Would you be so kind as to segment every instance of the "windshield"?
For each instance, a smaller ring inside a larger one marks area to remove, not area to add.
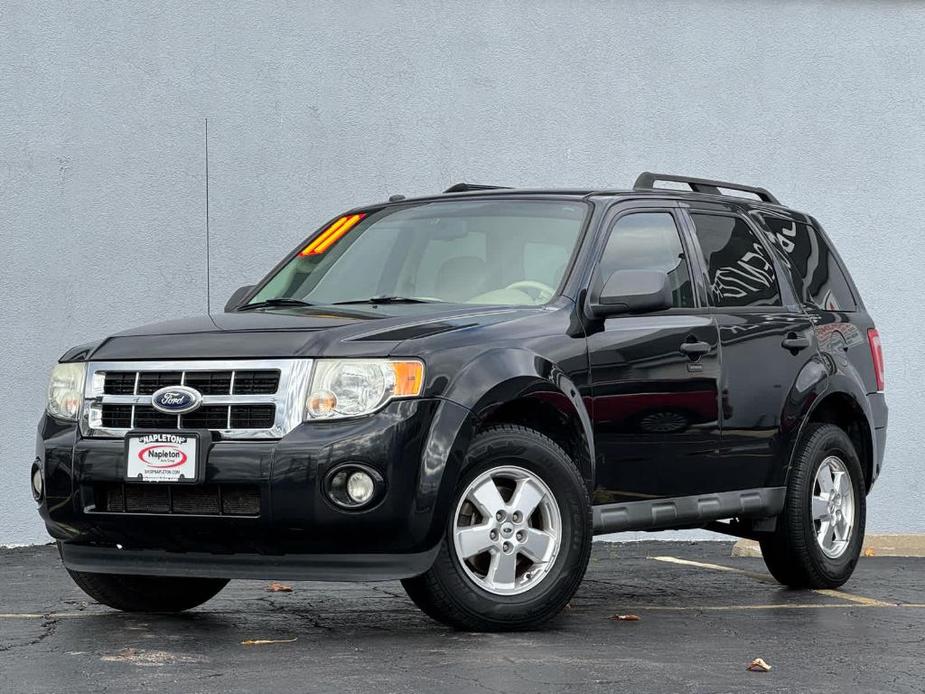
[[[339,218],[310,241],[300,253],[272,276],[248,304],[253,305],[283,298],[319,305],[380,301],[429,302],[504,305],[539,305],[547,302],[555,295],[578,239],[587,210],[583,202],[482,200],[425,203],[411,206],[394,207]]]

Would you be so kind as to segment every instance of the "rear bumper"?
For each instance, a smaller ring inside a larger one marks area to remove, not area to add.
[[[871,408],[872,424],[873,464],[871,486],[879,475],[883,465],[887,434],[888,414],[888,407],[883,393],[874,393],[867,396]]]
[[[199,552],[173,553],[156,550],[126,550],[115,548],[60,543],[59,548],[63,563],[68,569],[85,572],[238,579],[348,581],[374,581],[395,580],[416,576],[428,570],[434,561],[439,545],[425,552],[398,554],[320,554],[267,556],[258,554],[217,555]]]

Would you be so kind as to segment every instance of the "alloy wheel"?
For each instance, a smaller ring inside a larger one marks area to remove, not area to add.
[[[469,483],[461,496],[454,516],[453,537],[456,554],[466,574],[478,587],[497,595],[517,595],[533,588],[547,576],[559,552],[562,538],[561,514],[555,498],[548,486],[536,474],[517,466],[500,466],[482,473]]]
[[[823,461],[816,473],[811,501],[812,516],[817,542],[825,555],[830,558],[838,558],[845,552],[851,541],[854,527],[855,505],[853,485],[846,465],[838,456],[828,456]]]

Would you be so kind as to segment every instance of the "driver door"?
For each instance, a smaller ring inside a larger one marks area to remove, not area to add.
[[[679,212],[669,201],[656,208],[648,201],[644,207],[621,207],[612,220],[591,282],[603,283],[614,270],[651,269],[667,272],[672,285],[673,308],[646,314],[616,316],[594,322],[588,334],[594,433],[598,461],[594,502],[600,504],[695,494],[715,487],[712,479],[720,445],[718,328],[706,304],[703,283],[696,283],[686,239],[681,232]]]

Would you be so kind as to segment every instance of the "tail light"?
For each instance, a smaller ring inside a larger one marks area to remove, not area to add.
[[[878,391],[884,391],[884,364],[883,355],[880,337],[876,328],[870,328],[868,331],[868,338]]]

